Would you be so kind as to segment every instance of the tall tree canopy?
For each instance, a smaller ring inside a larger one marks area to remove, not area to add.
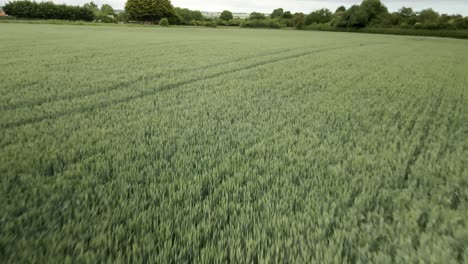
[[[203,15],[200,11],[195,10],[195,11],[185,8],[177,8],[177,7],[174,9],[177,16],[179,16],[182,21],[183,22],[200,21],[204,21],[205,19]]]
[[[368,20],[370,21],[376,18],[380,15],[383,14],[388,13],[388,10],[386,6],[382,4],[380,0],[364,0],[361,4],[361,6],[362,10],[366,12],[368,16]]]
[[[399,15],[405,18],[414,16],[416,15],[412,8],[406,7],[402,7],[398,12]]]
[[[291,12],[289,11],[285,11],[281,17],[285,19],[289,19],[293,18],[293,16]]]
[[[315,23],[327,23],[331,21],[332,17],[332,13],[329,9],[325,9],[325,8],[313,12],[308,15],[307,16],[305,20],[305,24],[308,25]]]
[[[97,5],[98,4],[96,4],[93,2],[88,2],[90,3],[85,3],[83,7],[87,8],[93,11],[93,12],[97,12],[99,9]]]
[[[438,13],[432,9],[424,9],[426,10],[422,10],[419,14],[420,19],[424,22],[435,22],[439,17],[439,13]]]
[[[273,19],[278,17],[282,17],[284,12],[285,11],[281,8],[277,8],[279,9],[275,9],[270,16]]]
[[[357,5],[353,5],[352,7],[347,10],[341,18],[345,21],[344,22],[343,24],[347,27],[364,27],[368,24],[369,18],[368,14],[365,9],[360,6]]]
[[[175,12],[170,0],[128,0],[125,6],[125,9],[129,16],[129,20],[156,22],[163,18],[167,18],[170,20],[175,18]]]
[[[335,12],[336,13],[341,12],[345,12],[346,11],[346,7],[342,6],[341,6],[337,8]]]
[[[101,12],[106,15],[114,15],[115,13],[114,9],[112,8],[113,7],[107,4],[103,4],[101,7]]]
[[[255,20],[253,19],[259,20],[266,19],[266,16],[264,14],[256,12],[252,12],[249,16],[249,19]]]
[[[221,20],[228,21],[233,19],[233,15],[230,11],[226,10],[225,10],[221,13],[220,18]]]

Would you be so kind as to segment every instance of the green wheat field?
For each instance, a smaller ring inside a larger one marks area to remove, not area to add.
[[[468,125],[468,42],[464,40],[345,33],[235,29],[132,27],[0,24],[0,263],[405,263],[466,263],[468,259]]]

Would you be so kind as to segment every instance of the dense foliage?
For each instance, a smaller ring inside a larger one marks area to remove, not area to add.
[[[460,31],[468,30],[468,16],[440,14],[432,9],[426,9],[418,12],[408,7],[402,7],[398,12],[390,13],[385,5],[379,0],[363,0],[360,5],[354,5],[347,9],[343,6],[337,8],[335,12],[325,8],[314,11],[308,14],[298,13],[294,14],[282,8],[277,8],[270,14],[252,12],[248,18],[242,19],[234,16],[231,11],[225,10],[217,17],[205,17],[200,11],[183,8],[174,8],[169,0],[129,0],[126,5],[126,12],[115,13],[111,6],[105,4],[99,9],[97,5],[92,2],[84,5],[84,8],[74,7],[68,8],[84,13],[80,15],[56,12],[47,12],[49,4],[58,10],[67,6],[48,3],[39,3],[25,1],[11,2],[6,5],[6,11],[12,15],[21,18],[36,18],[82,20],[110,23],[126,22],[152,24],[156,23],[162,18],[168,18],[169,24],[180,25],[207,26],[211,27],[218,26],[228,26],[260,28],[276,28],[293,27],[297,29],[362,32],[367,31],[397,34],[407,34],[412,32],[416,35],[462,37],[467,34]],[[92,15],[88,10],[92,10]],[[432,29],[432,33],[427,31]]]
[[[163,27],[167,27],[169,26],[169,22],[167,18],[163,18],[159,21],[159,25]]]
[[[325,23],[330,22],[332,17],[332,13],[330,10],[326,9],[321,9],[316,11],[315,11],[306,16],[305,23],[307,25],[309,25],[315,23]]]
[[[365,0],[359,5],[354,5],[347,9],[341,5],[334,13],[326,8],[314,11],[307,15],[300,13],[293,14],[280,8],[276,9],[271,13],[270,18],[282,26],[295,27],[298,29],[306,28],[311,29],[336,30],[333,28],[343,28],[354,29],[367,27],[374,28],[426,29],[429,30],[461,30],[468,29],[468,17],[464,17],[460,15],[452,15],[440,14],[431,9],[426,9],[416,13],[412,8],[404,7],[397,12],[393,13],[389,13],[387,7],[379,0]],[[257,22],[267,18],[263,13],[252,12],[249,17],[242,25],[254,25],[251,27],[270,27],[271,22]],[[388,32],[382,29],[382,33]],[[432,35],[438,35],[437,32]],[[457,35],[456,32],[451,35]],[[403,32],[409,32],[408,30]]]
[[[171,30],[149,27],[103,27],[2,24],[0,42],[2,73],[0,87],[0,259],[2,263],[466,263],[468,259],[468,184],[466,160],[468,146],[466,123],[468,51],[466,41],[381,35],[261,30],[200,29],[182,28]]]
[[[331,11],[324,9],[313,12],[307,16],[306,25],[321,24],[340,28],[361,28],[365,27],[380,28],[424,29],[437,30],[459,30],[468,29],[468,17],[464,17],[460,15],[454,15],[440,14],[431,9],[426,9],[416,13],[412,8],[404,7],[397,12],[389,13],[387,8],[382,4],[380,0],[365,0],[359,5],[353,5],[347,10],[343,7],[338,8],[334,14],[331,14]],[[312,27],[318,27],[315,25]]]
[[[233,15],[230,11],[226,10],[225,10],[221,13],[220,18],[221,20],[228,21],[233,19]]]
[[[277,8],[279,9],[275,9],[271,14],[270,17],[273,19],[281,17],[284,15],[284,11],[283,8]]]
[[[125,6],[125,10],[128,15],[130,20],[148,22],[154,23],[158,21],[163,18],[167,18],[171,22],[177,21],[177,19],[174,8],[169,0],[127,0]]]
[[[186,8],[175,8],[175,13],[178,19],[177,24],[192,25],[194,25],[196,20],[200,22],[205,20],[205,19],[203,15],[200,11],[195,10],[197,11],[190,10]]]
[[[52,2],[34,2],[26,0],[15,1],[6,3],[2,8],[8,15],[20,18],[54,19],[73,20],[93,21],[95,17],[93,12],[89,9],[85,7],[75,6],[71,6],[63,4],[55,4]]]
[[[354,5],[347,9],[343,6],[339,7],[334,13],[328,9],[325,8],[314,11],[307,15],[300,13],[293,14],[281,8],[276,9],[268,16],[262,13],[255,12],[251,13],[247,19],[233,19],[225,14],[233,14],[228,11],[224,11],[219,20],[215,22],[219,25],[264,28],[271,28],[294,27],[298,29],[342,30],[344,27],[350,31],[361,28],[398,28],[402,29],[402,35],[406,32],[413,32],[407,29],[448,30],[461,30],[468,29],[468,17],[463,17],[459,15],[452,15],[440,14],[431,9],[423,10],[419,12],[414,12],[411,8],[403,7],[397,12],[393,13],[389,13],[387,7],[379,0],[365,0],[359,5]],[[460,35],[459,33],[446,33],[453,36]],[[436,36],[444,33],[440,32],[431,34]],[[382,34],[390,30],[381,30]]]
[[[284,27],[285,27],[285,25],[281,23],[280,24],[277,20],[271,19],[251,19],[241,22],[240,27],[251,28],[269,28],[278,29]]]
[[[119,21],[123,22],[127,22],[127,20],[121,16],[118,16],[110,5],[106,4],[103,4],[100,9],[99,9],[98,5],[93,2],[89,2],[84,5],[84,7],[90,9],[94,14],[95,20],[96,22],[109,23],[116,23]]]
[[[253,12],[249,15],[249,19],[252,20],[261,20],[266,19],[266,15],[262,13],[254,12]]]

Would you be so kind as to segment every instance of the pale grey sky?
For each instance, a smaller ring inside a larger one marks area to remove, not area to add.
[[[354,4],[359,4],[362,0],[271,0],[171,0],[174,6],[187,8],[204,11],[221,11],[226,9],[235,12],[244,12],[249,13],[254,11],[269,13],[274,9],[280,7],[295,12],[301,12],[308,13],[314,10],[325,7],[333,10],[341,5],[350,6]],[[382,2],[388,7],[390,11],[395,11],[404,6],[413,7],[416,11],[428,8],[432,8],[441,13],[460,14],[468,16],[468,0],[383,0]],[[123,9],[125,4],[126,0],[93,0],[99,5],[106,3],[111,5],[116,9]],[[56,3],[77,4],[81,5],[92,0],[51,0]],[[0,0],[0,6],[9,1],[10,0]]]

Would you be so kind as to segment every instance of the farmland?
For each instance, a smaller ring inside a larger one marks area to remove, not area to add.
[[[300,263],[463,263],[468,261],[468,187],[467,156],[468,42],[464,40],[345,33],[235,29],[79,26],[0,24],[0,263],[60,262],[245,263],[293,262]]]

